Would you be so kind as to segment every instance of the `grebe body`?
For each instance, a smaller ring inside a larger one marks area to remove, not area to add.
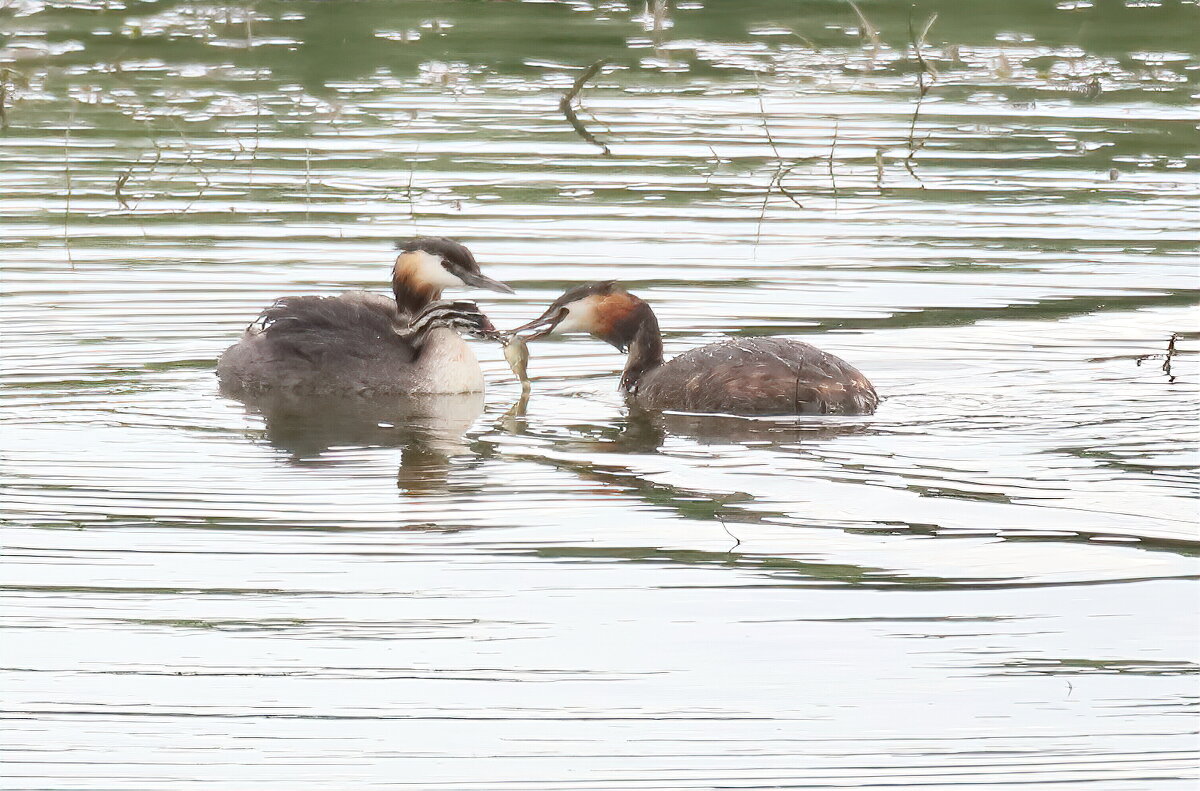
[[[783,338],[764,337],[742,338],[705,345],[665,361],[657,318],[648,304],[610,280],[576,287],[560,296],[542,316],[513,331],[540,328],[528,341],[553,333],[588,332],[629,354],[619,385],[631,402],[644,409],[741,415],[871,414],[880,400],[869,380],[852,365],[807,343]]]
[[[458,333],[493,338],[496,330],[472,302],[439,302],[443,288],[472,286],[512,294],[510,287],[483,275],[468,249],[450,239],[421,237],[398,242],[400,252],[392,269],[393,299],[361,290],[328,297],[308,296],[283,297],[264,310],[238,341],[219,358],[217,370],[223,389],[234,393],[270,390],[289,390],[318,394],[359,393],[393,394],[474,392],[483,390],[483,377],[474,354]]]

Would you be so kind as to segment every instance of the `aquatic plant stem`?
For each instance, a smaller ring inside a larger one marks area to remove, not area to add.
[[[915,34],[913,26],[913,12],[916,7],[914,3],[910,7],[907,24],[910,42],[920,69],[918,73],[918,95],[910,123],[908,139],[908,153],[904,161],[904,165],[909,174],[919,182],[922,189],[924,189],[924,182],[916,172],[913,163],[916,154],[930,140],[928,135],[918,144],[915,140],[915,130],[922,103],[937,76],[936,70],[924,59],[922,51],[925,38],[937,18],[937,13],[931,14],[919,37]],[[926,82],[926,73],[931,78]]]
[[[71,245],[69,226],[71,207],[71,200],[73,188],[70,158],[70,136],[74,115],[74,107],[73,105],[64,133],[64,170],[66,190],[63,217],[63,238],[67,259],[71,269],[75,269]]]
[[[579,136],[586,141],[600,148],[604,156],[611,156],[611,152],[606,144],[595,137],[583,124],[579,119],[572,104],[586,83],[595,76],[606,63],[607,59],[600,59],[591,64],[577,77],[572,86],[560,99],[559,108],[568,122]]]

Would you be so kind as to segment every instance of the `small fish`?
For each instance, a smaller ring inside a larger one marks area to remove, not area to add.
[[[527,372],[529,356],[528,344],[516,334],[508,336],[504,343],[503,354],[513,372],[521,382],[523,387],[528,387],[530,382]]]

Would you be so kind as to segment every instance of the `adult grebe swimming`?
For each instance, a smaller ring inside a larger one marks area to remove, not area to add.
[[[580,286],[566,291],[538,318],[510,332],[541,328],[526,340],[533,340],[554,333],[587,332],[629,354],[619,385],[633,403],[646,409],[742,415],[871,414],[880,400],[870,382],[852,365],[807,343],[781,338],[760,337],[736,339],[702,346],[664,362],[661,335],[656,317],[649,305],[610,280]]]
[[[238,341],[221,355],[216,369],[224,389],[231,392],[283,389],[317,393],[454,393],[482,391],[484,384],[478,361],[458,332],[493,338],[496,331],[472,302],[439,302],[443,288],[475,287],[513,294],[511,287],[483,275],[468,248],[447,238],[418,237],[398,242],[399,253],[392,270],[393,299],[361,290],[328,297],[304,296],[283,297],[264,310]]]

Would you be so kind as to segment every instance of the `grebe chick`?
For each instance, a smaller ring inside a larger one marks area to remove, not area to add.
[[[511,294],[511,287],[483,275],[468,248],[446,238],[418,237],[398,242],[399,253],[392,270],[393,299],[365,291],[347,292],[333,297],[295,296],[277,299],[246,330],[241,339],[222,354],[216,368],[223,388],[230,392],[287,389],[313,393],[455,393],[483,391],[484,383],[477,359],[457,331],[489,338],[493,328],[474,303],[437,303],[444,288],[471,286]]]
[[[852,365],[807,343],[783,338],[760,337],[733,339],[692,349],[666,362],[657,318],[648,303],[622,289],[614,280],[574,287],[555,300],[542,316],[509,332],[541,328],[526,340],[533,340],[554,333],[587,332],[629,354],[619,387],[635,405],[648,409],[741,415],[870,414],[880,401],[871,383]]]

